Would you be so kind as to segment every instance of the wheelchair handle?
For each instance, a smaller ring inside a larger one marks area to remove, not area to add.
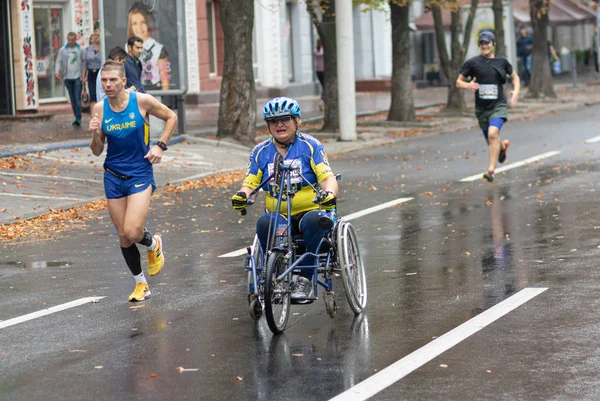
[[[252,206],[255,202],[255,198],[252,198],[252,195],[251,197],[247,199],[247,206]],[[246,209],[242,209],[241,211],[241,215],[244,216],[247,214],[247,210]]]

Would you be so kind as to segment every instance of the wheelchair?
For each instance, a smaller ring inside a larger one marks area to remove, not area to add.
[[[270,226],[269,231],[267,251],[265,256],[256,235],[252,247],[248,247],[245,268],[248,273],[248,302],[250,316],[257,321],[264,312],[269,328],[275,334],[280,334],[285,330],[290,315],[293,275],[308,270],[312,273],[313,296],[301,300],[312,302],[318,299],[318,290],[321,286],[325,292],[324,300],[327,313],[331,318],[335,317],[338,307],[333,289],[333,277],[340,275],[348,303],[355,315],[359,315],[367,305],[367,287],[365,269],[356,233],[351,223],[337,217],[335,210],[330,213],[332,217],[322,216],[319,220],[320,228],[327,231],[314,254],[307,252],[301,235],[292,235],[292,218],[284,224],[279,224],[275,227]],[[291,216],[291,209],[296,188],[292,183],[292,175],[299,177],[312,187],[316,194],[313,202],[319,203],[328,195],[323,190],[310,184],[290,161],[285,163],[281,154],[277,153],[274,158],[273,171],[248,197],[248,206],[254,203],[253,196],[270,182],[275,186],[277,193],[277,204],[273,212],[275,216],[281,215],[282,200],[286,202],[286,216]],[[317,262],[309,266],[302,262],[308,257],[313,257]],[[272,219],[271,224],[277,223]]]

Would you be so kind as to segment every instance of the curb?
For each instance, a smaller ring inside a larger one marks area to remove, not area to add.
[[[0,158],[4,158],[13,156],[24,155],[32,153],[53,151],[57,150],[66,149],[81,148],[88,147],[90,142],[86,141],[84,142],[62,143],[35,145],[28,145],[32,147],[21,150],[12,152],[4,153],[0,153]],[[169,144],[175,144],[183,142],[186,138],[182,135],[179,135],[172,138],[169,142]]]

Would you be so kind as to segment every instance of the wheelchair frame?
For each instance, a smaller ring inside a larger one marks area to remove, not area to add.
[[[367,297],[366,278],[363,263],[354,229],[349,222],[337,218],[333,209],[333,218],[327,217],[320,222],[327,231],[317,247],[316,253],[304,252],[298,256],[297,251],[303,240],[299,240],[292,235],[291,207],[296,190],[291,181],[292,172],[297,168],[291,164],[285,165],[281,154],[275,153],[273,173],[262,182],[248,197],[248,204],[252,205],[255,201],[252,197],[273,178],[277,187],[277,206],[272,213],[276,216],[281,215],[281,203],[284,199],[287,204],[287,223],[279,226],[276,219],[272,219],[276,227],[269,226],[268,250],[261,260],[261,248],[256,235],[252,247],[248,247],[245,268],[248,272],[248,291],[249,311],[252,319],[259,319],[263,311],[263,307],[270,330],[275,334],[280,334],[285,330],[290,312],[293,275],[303,270],[312,270],[313,296],[302,300],[311,302],[318,299],[318,286],[323,287],[326,292],[324,300],[328,315],[333,319],[338,309],[333,288],[333,274],[337,267],[341,272],[343,284],[350,307],[357,316],[366,305]],[[300,174],[301,178],[315,191],[316,197],[313,201],[318,203],[327,196],[326,192],[314,186]],[[306,257],[315,257],[316,263],[312,265],[299,266]]]

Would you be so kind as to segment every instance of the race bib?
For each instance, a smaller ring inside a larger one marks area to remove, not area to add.
[[[292,171],[290,172],[291,184],[301,184],[303,180],[301,174],[302,165],[301,160],[297,159],[291,160],[284,160],[284,165],[292,165]],[[273,163],[268,163],[268,173],[270,176],[273,172]],[[273,178],[270,179],[270,185],[275,183]]]
[[[491,100],[496,100],[498,97],[498,86],[494,84],[480,84],[479,87],[479,97],[480,99]]]

